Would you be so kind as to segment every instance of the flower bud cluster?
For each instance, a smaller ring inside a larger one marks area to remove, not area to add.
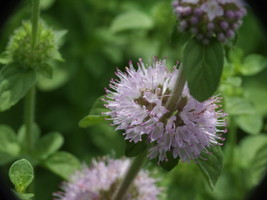
[[[225,43],[230,39],[234,38],[236,30],[239,28],[242,23],[242,19],[246,13],[246,11],[241,1],[242,0],[175,0],[173,3],[174,12],[177,17],[179,21],[179,30],[183,32],[185,31],[189,31],[195,35],[197,39],[201,41],[204,44],[209,44],[211,38],[216,37],[220,42]]]
[[[43,67],[47,67],[48,63],[55,57],[55,53],[58,53],[58,48],[55,39],[54,31],[48,28],[44,24],[40,23],[38,27],[37,39],[37,43],[35,45],[33,49],[32,44],[32,27],[31,23],[27,21],[22,23],[22,26],[17,29],[11,37],[7,47],[7,53],[12,63],[13,63],[20,67],[25,68],[32,68],[38,70]]]

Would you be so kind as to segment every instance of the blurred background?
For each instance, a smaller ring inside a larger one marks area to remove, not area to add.
[[[185,38],[183,34],[173,37],[172,33],[176,26],[176,19],[172,13],[171,0],[112,0],[108,1],[100,0],[41,0],[41,18],[51,27],[56,30],[68,30],[61,52],[65,62],[56,64],[52,80],[43,78],[39,80],[38,85],[36,113],[36,121],[41,128],[42,134],[52,131],[58,131],[64,135],[65,142],[62,150],[70,152],[77,156],[81,161],[88,163],[95,157],[109,155],[116,157],[123,156],[124,146],[122,137],[113,130],[107,123],[87,128],[79,128],[78,124],[81,119],[88,114],[95,100],[105,94],[104,87],[108,86],[110,79],[115,76],[114,72],[117,67],[123,70],[130,59],[135,63],[142,57],[145,63],[152,63],[152,57],[157,56],[161,58],[167,57],[167,63],[170,68],[181,58],[181,46]],[[256,199],[256,188],[261,182],[266,172],[267,164],[267,61],[267,49],[266,30],[253,9],[247,5],[248,12],[239,31],[236,47],[226,51],[227,58],[224,71],[218,92],[224,97],[224,108],[229,114],[229,126],[224,147],[225,157],[223,172],[214,191],[210,190],[196,166],[182,163],[168,173],[151,165],[146,166],[152,169],[157,177],[161,179],[160,185],[166,187],[166,199],[171,200],[182,199],[229,200]],[[21,24],[22,20],[30,19],[31,13],[31,0],[24,0],[8,7],[7,3],[2,16],[0,31],[0,52],[4,51],[12,32]],[[51,199],[53,192],[58,191],[62,179],[45,168],[36,167],[35,183],[36,199],[41,200]],[[23,101],[8,110],[0,114],[0,124],[7,124],[17,130],[21,126],[23,118]],[[1,172],[7,174],[10,163],[0,168]]]

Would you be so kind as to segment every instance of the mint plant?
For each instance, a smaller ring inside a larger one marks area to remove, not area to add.
[[[123,1],[113,0],[108,2],[94,1],[75,1],[33,0],[21,4],[11,16],[1,32],[0,79],[0,167],[6,179],[14,185],[14,194],[20,199],[56,199],[60,200],[99,199],[121,200],[126,199],[149,199],[153,200],[200,199],[210,200],[243,199],[248,197],[250,193],[260,182],[266,170],[267,157],[266,120],[267,113],[266,100],[266,43],[264,35],[250,7],[240,0],[211,0]]]

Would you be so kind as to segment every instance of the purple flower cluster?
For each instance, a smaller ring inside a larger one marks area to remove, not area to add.
[[[179,30],[183,32],[184,31],[189,31],[195,35],[204,44],[209,44],[211,38],[216,37],[220,42],[224,43],[233,38],[237,29],[239,28],[242,23],[242,19],[246,12],[241,0],[175,0],[173,3],[174,12],[179,20]]]
[[[58,192],[54,194],[56,200],[110,200],[116,189],[123,177],[129,166],[130,162],[128,159],[118,160],[108,159],[104,159],[100,161],[93,161],[91,167],[84,166],[81,170],[73,174],[68,182],[64,182],[62,186],[63,192]],[[125,200],[131,200],[135,199],[144,200],[157,200],[160,193],[161,189],[155,186],[156,180],[150,177],[149,176],[147,171],[141,170],[135,179],[126,196]]]
[[[219,109],[221,97],[213,97],[203,102],[199,102],[190,95],[187,86],[183,89],[182,96],[173,110],[166,110],[166,104],[172,93],[179,71],[175,66],[171,72],[167,69],[165,61],[154,59],[153,65],[146,67],[140,58],[137,71],[135,70],[131,61],[125,73],[119,70],[116,73],[120,80],[111,80],[110,86],[111,90],[106,90],[107,94],[106,107],[111,111],[104,113],[113,121],[113,125],[117,126],[116,130],[124,130],[125,139],[136,143],[142,140],[145,134],[149,145],[149,157],[152,158],[158,157],[159,161],[167,160],[166,154],[170,151],[174,158],[178,157],[183,161],[188,162],[199,157],[202,151],[207,151],[207,147],[220,144],[217,140],[224,140],[220,133],[227,131],[223,129],[226,125],[224,117],[227,115]],[[221,126],[222,129],[216,128]]]

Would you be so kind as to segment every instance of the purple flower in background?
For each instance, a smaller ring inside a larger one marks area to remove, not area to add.
[[[216,37],[219,41],[224,43],[228,41],[234,37],[236,31],[242,23],[242,19],[246,13],[243,2],[240,0],[204,0],[200,1],[196,0],[175,0],[173,3],[174,12],[179,22],[179,27],[178,27],[180,31],[191,31],[191,33],[195,34],[198,39],[204,44],[209,44],[209,42],[212,37]]]
[[[207,16],[210,21],[214,20],[217,16],[218,17],[222,16],[224,11],[223,10],[223,6],[222,8],[218,1],[214,0],[208,0],[206,3],[202,4],[201,8],[204,14],[205,12]]]
[[[140,58],[137,71],[131,62],[125,73],[119,70],[116,73],[120,80],[111,80],[110,86],[111,90],[107,90],[107,95],[106,106],[110,111],[105,113],[113,121],[113,125],[117,126],[116,130],[124,130],[125,139],[136,143],[140,141],[145,137],[149,145],[149,157],[152,158],[158,157],[159,161],[167,160],[166,154],[170,151],[174,158],[178,157],[183,161],[187,162],[197,159],[200,155],[202,151],[207,151],[208,146],[221,144],[217,141],[225,139],[219,134],[227,131],[223,129],[226,125],[224,117],[227,115],[223,111],[219,109],[221,97],[213,97],[203,102],[199,102],[190,95],[186,85],[183,90],[181,99],[172,110],[166,110],[166,104],[174,87],[179,71],[175,66],[172,71],[167,70],[166,61],[155,59],[152,65],[146,67]]]
[[[68,182],[64,182],[62,186],[63,191],[54,194],[56,200],[110,200],[112,196],[123,177],[130,163],[128,159],[115,160],[111,159],[104,159],[99,161],[93,161],[90,167],[85,166],[79,171],[73,174]],[[155,186],[156,180],[150,177],[147,171],[141,170],[126,195],[126,200],[131,200],[135,199],[144,200],[157,200],[160,193],[161,189]]]

